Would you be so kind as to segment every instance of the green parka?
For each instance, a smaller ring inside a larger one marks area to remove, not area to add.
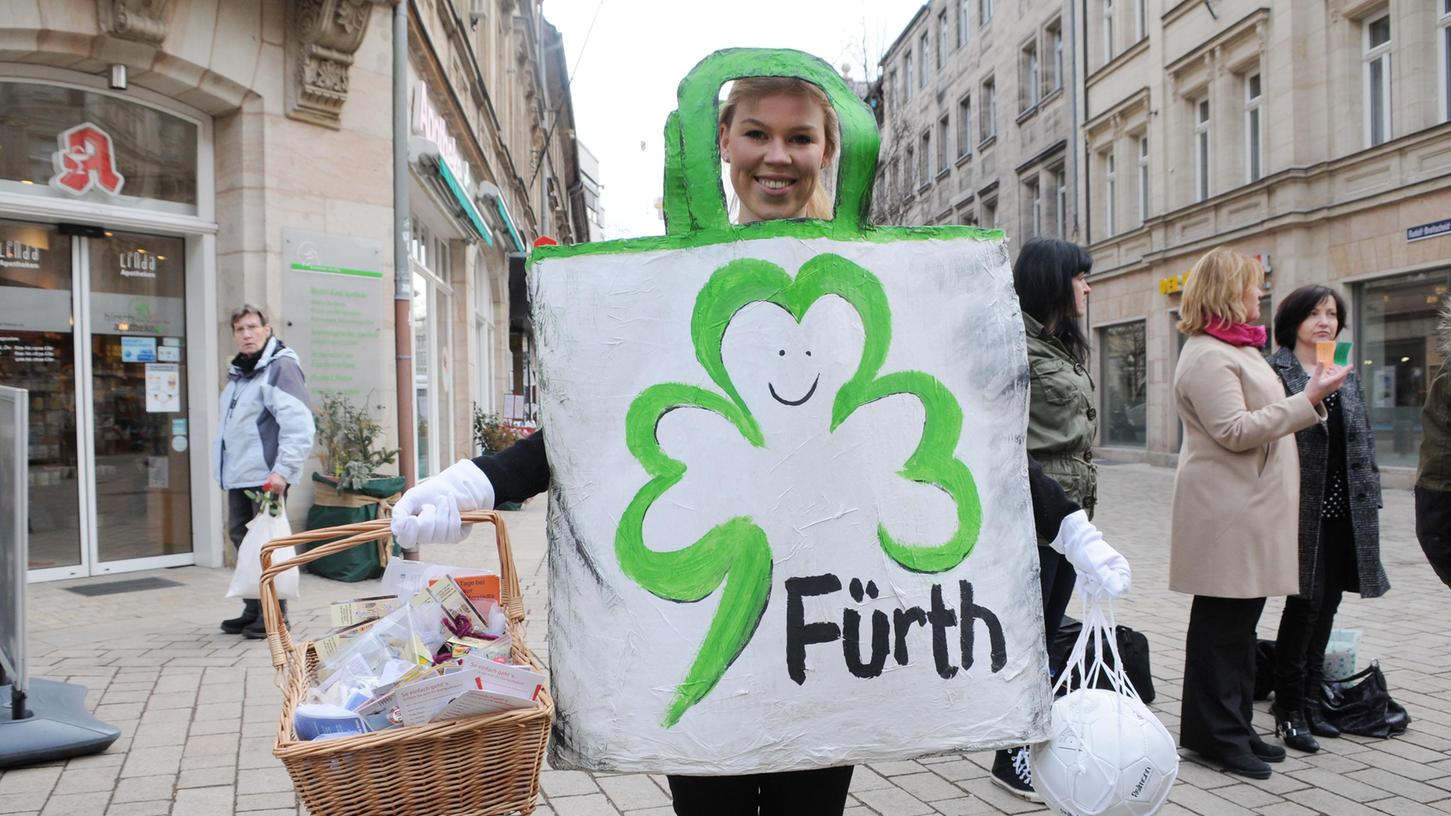
[[[1096,467],[1092,461],[1092,447],[1096,432],[1097,409],[1094,404],[1094,383],[1085,366],[1077,360],[1059,340],[1048,334],[1037,320],[1025,313],[1023,317],[1026,334],[1031,383],[1027,445],[1028,453],[1038,460],[1046,474],[1056,480],[1070,497],[1080,504],[1091,518],[1096,504]]]

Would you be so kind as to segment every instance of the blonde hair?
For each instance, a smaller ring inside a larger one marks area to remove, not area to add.
[[[1176,328],[1188,335],[1201,335],[1212,322],[1242,323],[1247,321],[1248,316],[1244,303],[1244,293],[1252,287],[1259,290],[1264,280],[1264,270],[1256,259],[1223,247],[1219,247],[1209,251],[1195,263],[1186,281],[1180,310],[1181,316]]]
[[[806,96],[822,108],[824,119],[824,159],[829,163],[837,152],[839,140],[839,118],[825,92],[815,84],[793,77],[743,77],[734,81],[725,102],[720,108],[717,126],[729,129],[740,102],[778,95]],[[809,218],[828,219],[833,217],[833,200],[818,172],[815,186],[805,208],[804,216]]]

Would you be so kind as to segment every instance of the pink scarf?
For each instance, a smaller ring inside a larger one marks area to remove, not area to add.
[[[1216,318],[1210,321],[1205,329],[1206,333],[1234,346],[1252,346],[1256,348],[1262,348],[1266,345],[1267,334],[1265,326],[1242,323],[1230,323]]]

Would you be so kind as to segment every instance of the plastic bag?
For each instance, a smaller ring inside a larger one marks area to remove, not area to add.
[[[1068,688],[1070,677],[1082,677],[1083,687],[1057,698],[1052,707],[1049,739],[1030,748],[1030,763],[1034,788],[1054,812],[1084,816],[1145,816],[1156,812],[1165,804],[1177,775],[1179,760],[1174,740],[1154,714],[1144,705],[1128,676],[1118,645],[1110,600],[1087,599],[1082,630],[1066,666],[1055,684],[1055,693]]]
[[[260,598],[261,560],[261,547],[270,541],[292,535],[286,513],[285,499],[278,499],[274,516],[265,505],[252,520],[247,523],[247,533],[239,547],[236,567],[226,597],[253,599]],[[299,596],[299,571],[295,567],[277,575],[275,584],[278,600],[296,600]],[[272,561],[276,563],[295,557],[295,547],[286,547],[273,552]]]

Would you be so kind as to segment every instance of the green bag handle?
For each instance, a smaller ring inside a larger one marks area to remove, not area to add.
[[[721,176],[718,131],[719,92],[727,82],[746,77],[773,76],[792,77],[808,81],[822,89],[837,112],[840,125],[840,154],[834,218],[830,222],[834,234],[854,234],[868,225],[872,181],[876,170],[880,140],[874,115],[836,71],[823,60],[800,51],[785,49],[738,48],[716,51],[697,64],[678,86],[678,108],[668,116],[665,131],[665,167],[663,205],[668,236],[679,236],[702,231],[723,231],[731,229]],[[773,221],[773,233],[787,235],[799,232],[803,237],[820,236],[820,229],[811,227],[807,220]]]

